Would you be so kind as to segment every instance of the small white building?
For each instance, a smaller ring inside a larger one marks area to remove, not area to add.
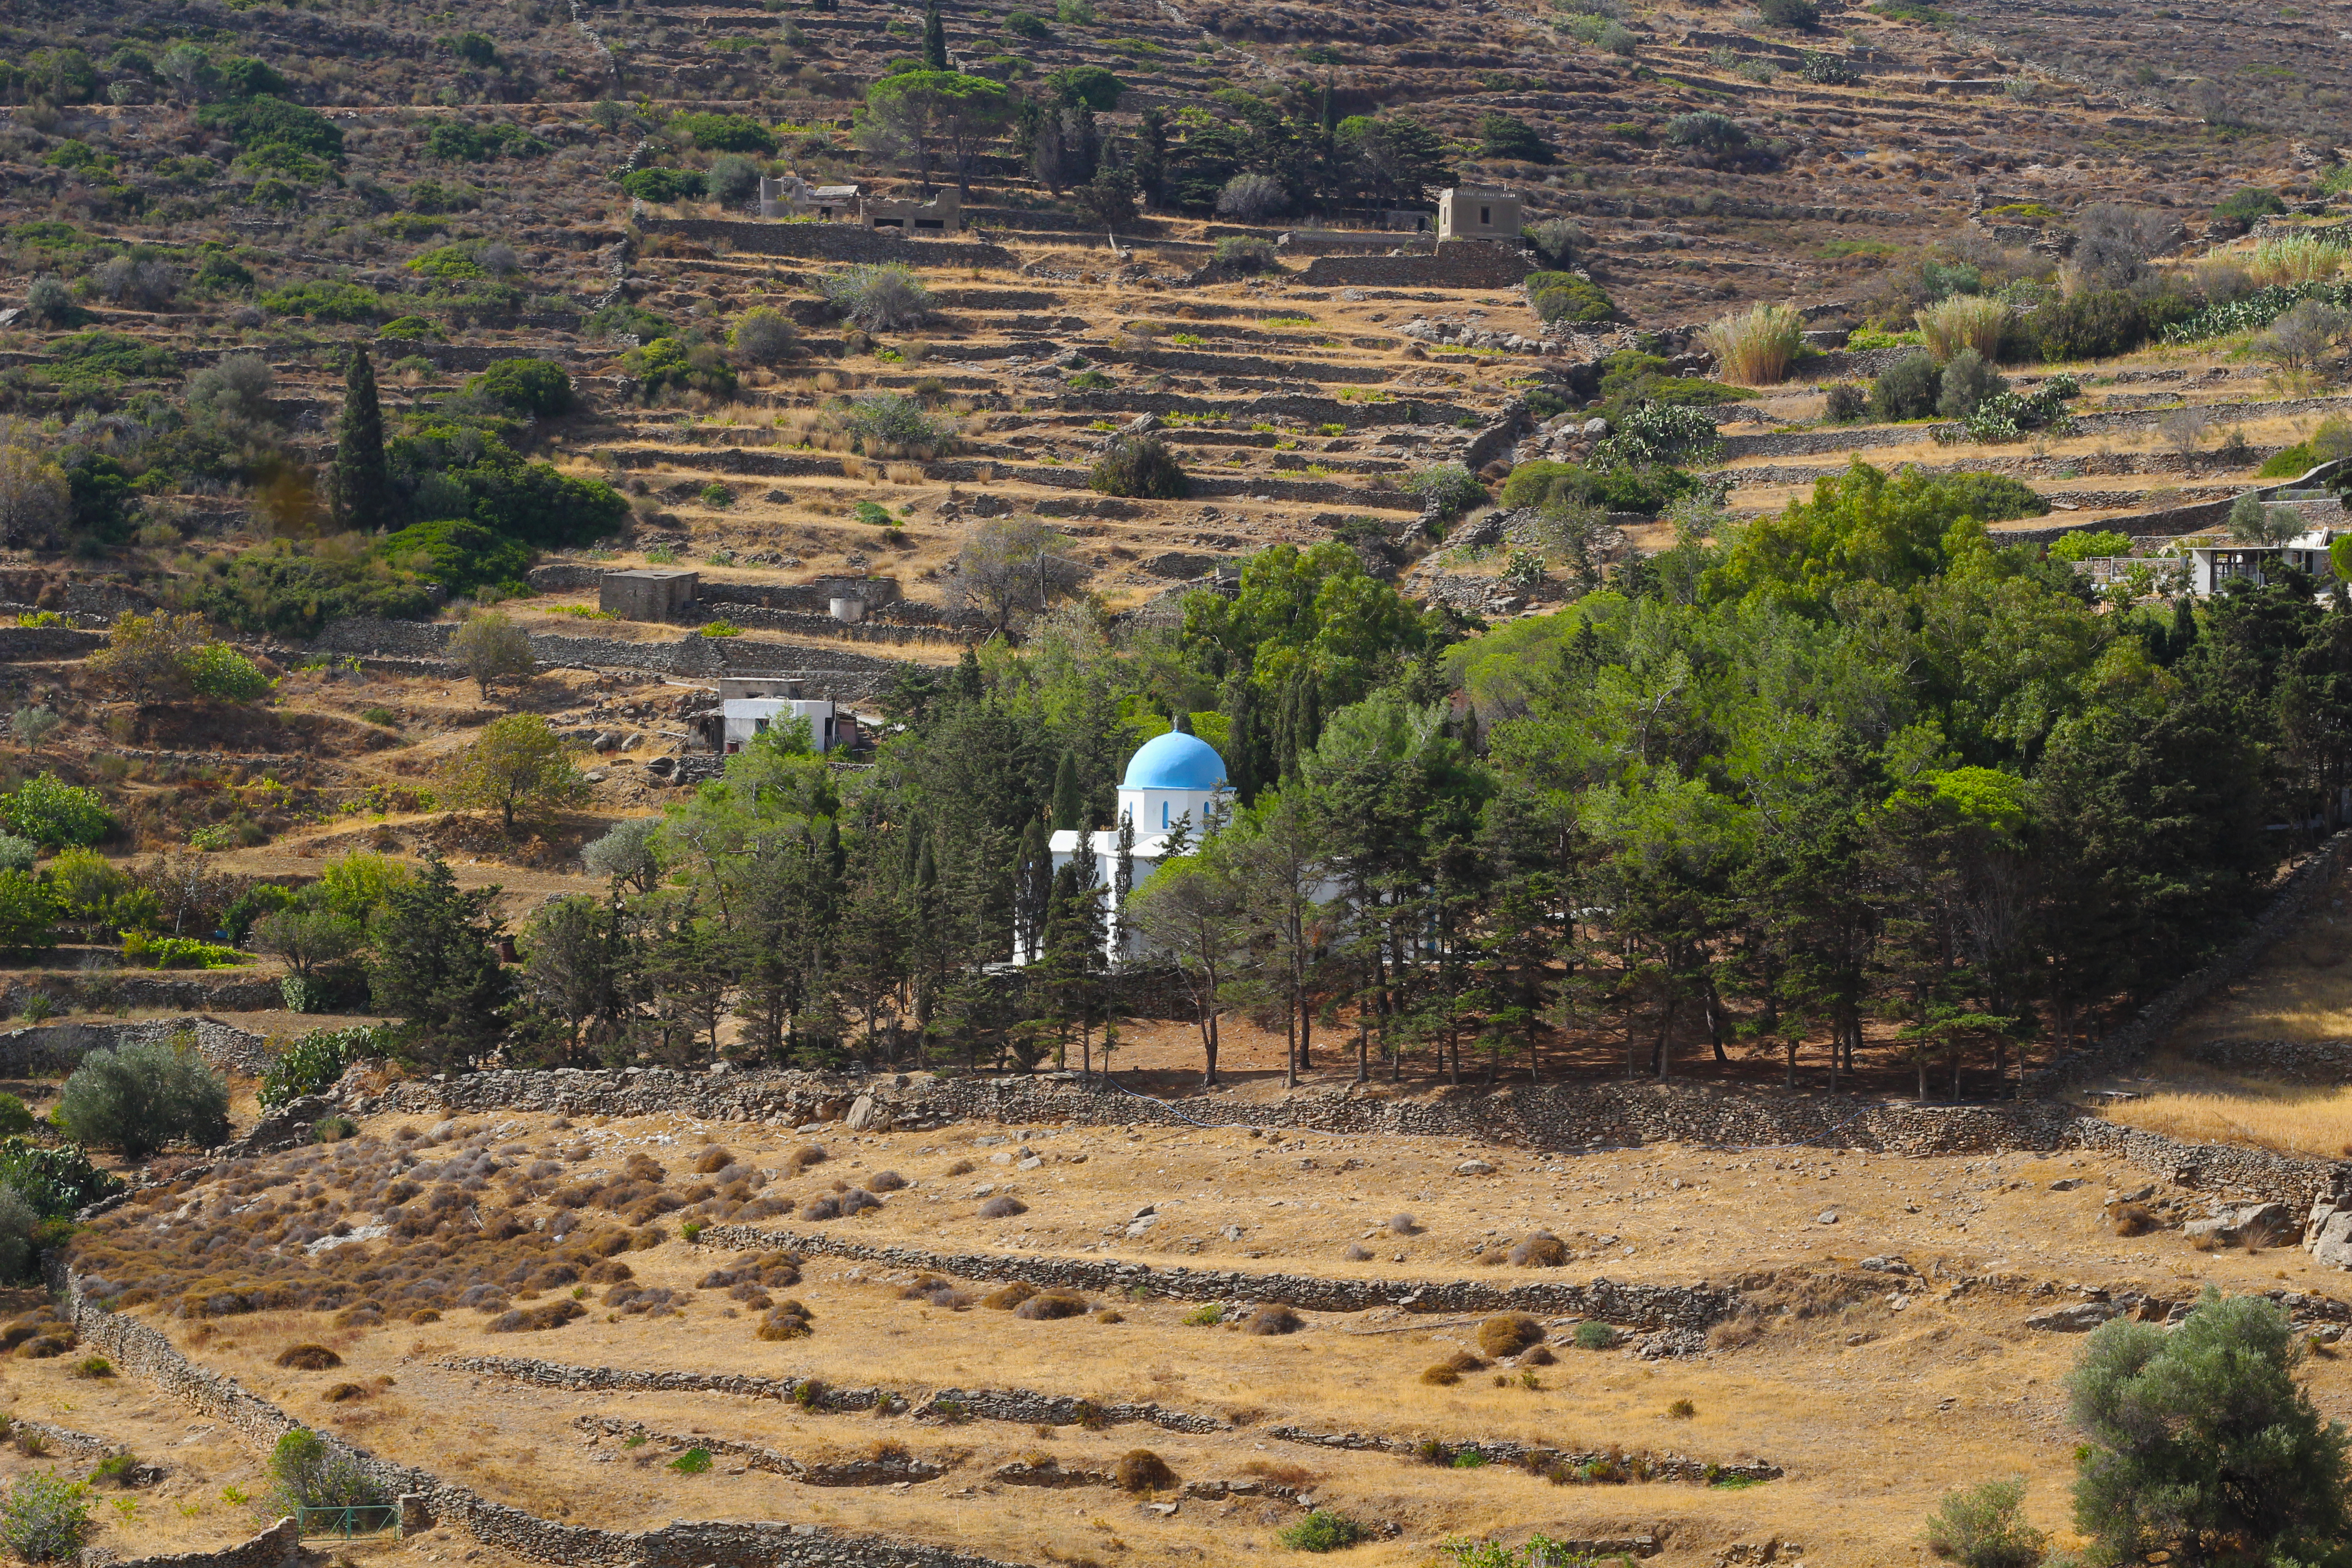
[[[1118,793],[1117,821],[1133,824],[1132,885],[1139,887],[1168,857],[1169,841],[1180,823],[1186,825],[1194,845],[1232,805],[1223,762],[1215,750],[1197,736],[1171,731],[1150,740],[1131,756]],[[1112,888],[1117,879],[1119,833],[1115,827],[1091,833],[1097,888]],[[1060,830],[1049,837],[1052,868],[1055,874],[1076,858],[1082,844],[1080,830]],[[1108,910],[1108,952],[1117,958],[1129,951],[1115,904]],[[1024,950],[1017,934],[1013,962],[1025,965],[1042,956],[1034,947]]]
[[[2284,568],[2294,568],[2310,576],[2318,587],[2327,588],[2336,577],[2329,556],[2329,544],[2347,531],[2324,528],[2303,533],[2276,545],[2252,545],[2234,541],[2198,542],[2188,546],[2190,590],[2200,598],[2218,593],[2231,578],[2245,578],[2259,585],[2269,581]]]
[[[779,723],[797,718],[808,721],[814,749],[820,752],[856,743],[858,734],[856,719],[839,711],[832,700],[803,698],[800,679],[771,677],[727,677],[720,679],[720,754],[732,755]]]
[[[813,216],[824,221],[846,220],[855,215],[862,195],[862,187],[856,184],[813,185],[797,175],[789,174],[779,177],[761,176],[758,198],[759,216],[769,219]]]

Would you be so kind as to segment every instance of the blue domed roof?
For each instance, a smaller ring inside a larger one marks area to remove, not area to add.
[[[1150,741],[1131,756],[1122,784],[1123,788],[1207,791],[1223,787],[1226,781],[1224,766],[1216,750],[1196,736],[1171,731]]]

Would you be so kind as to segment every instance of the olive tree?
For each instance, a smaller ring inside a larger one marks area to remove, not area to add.
[[[149,1039],[89,1052],[65,1083],[53,1118],[72,1139],[86,1145],[114,1149],[131,1161],[142,1160],[175,1141],[207,1148],[227,1139],[229,1094],[226,1080],[187,1043]]]

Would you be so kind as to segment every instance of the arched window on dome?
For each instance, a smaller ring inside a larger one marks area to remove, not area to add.
[[[1168,830],[1171,826],[1170,818],[1170,803],[1163,799],[1162,807],[1162,821],[1160,825],[1162,831]]]

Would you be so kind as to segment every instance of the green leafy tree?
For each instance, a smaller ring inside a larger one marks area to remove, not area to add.
[[[190,1045],[163,1041],[136,1041],[89,1053],[64,1084],[54,1116],[59,1127],[80,1143],[119,1151],[126,1160],[138,1162],[175,1141],[205,1149],[225,1141],[228,1132],[228,1090],[226,1081]]]
[[[527,632],[503,614],[485,613],[469,617],[452,636],[447,648],[452,660],[477,682],[483,700],[488,700],[493,684],[505,680],[528,681],[539,668]]]
[[[52,1470],[26,1476],[9,1487],[0,1504],[0,1538],[17,1557],[27,1563],[73,1562],[97,1527],[89,1515],[94,1503],[92,1489],[86,1482],[68,1481]]]
[[[49,848],[95,844],[111,835],[117,824],[96,790],[68,784],[52,774],[44,772],[0,799],[0,822],[12,833]]]
[[[2169,1331],[2122,1318],[2096,1330],[2068,1381],[2072,1415],[2089,1438],[2075,1486],[2075,1526],[2108,1562],[2141,1561],[2164,1551],[2179,1563],[2307,1563],[2326,1560],[2347,1545],[2346,1429],[2322,1416],[2295,1374],[2306,1354],[2281,1306],[2258,1297],[2221,1298],[2210,1288],[2187,1320]]]
[[[581,799],[587,787],[571,760],[570,752],[543,719],[534,714],[509,714],[489,723],[475,742],[450,759],[442,774],[449,804],[463,809],[496,809],[504,826],[511,833],[519,816],[537,817]]]
[[[883,155],[915,162],[926,194],[931,189],[933,164],[943,155],[955,172],[961,194],[969,201],[971,163],[983,147],[1009,126],[1015,111],[1013,95],[1002,83],[950,70],[929,69],[883,77],[872,85],[856,124],[858,145]]]

